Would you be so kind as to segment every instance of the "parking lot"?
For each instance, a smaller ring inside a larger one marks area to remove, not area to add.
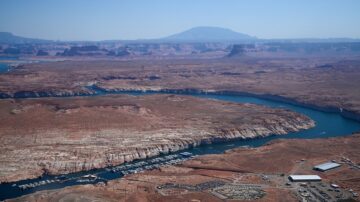
[[[323,202],[332,201],[336,201],[342,199],[348,199],[352,197],[353,197],[353,193],[351,191],[343,189],[339,187],[335,187],[331,186],[331,184],[323,182],[309,182],[307,183],[293,183],[296,189],[298,196],[306,201],[319,201]]]

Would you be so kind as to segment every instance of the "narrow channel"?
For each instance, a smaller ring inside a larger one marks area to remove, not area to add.
[[[0,200],[13,198],[32,193],[37,191],[55,189],[82,184],[88,184],[105,183],[109,180],[120,178],[127,174],[139,172],[146,170],[154,169],[162,165],[176,164],[193,157],[197,155],[214,154],[222,153],[226,150],[242,146],[258,147],[272,140],[280,138],[304,138],[308,139],[315,138],[325,138],[350,135],[355,132],[360,131],[360,123],[342,116],[338,113],[323,112],[317,110],[286,103],[253,97],[233,95],[212,95],[200,93],[191,94],[187,93],[186,96],[194,96],[206,99],[213,99],[231,102],[242,103],[252,103],[274,108],[282,108],[298,112],[306,115],[313,119],[316,123],[315,127],[311,129],[280,136],[273,135],[268,137],[248,140],[234,140],[230,142],[207,145],[203,145],[198,147],[163,155],[156,157],[142,160],[138,160],[118,166],[88,171],[55,176],[45,175],[40,178],[9,183],[0,184]],[[156,92],[145,93],[133,92],[97,92],[96,96],[100,96],[106,94],[129,94],[139,96],[145,96]]]

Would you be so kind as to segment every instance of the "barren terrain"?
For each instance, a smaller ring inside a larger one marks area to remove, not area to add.
[[[6,23],[0,24],[0,201],[25,202],[96,202],[100,201],[163,202],[218,202],[222,201],[293,202],[360,202],[360,26],[355,26],[360,15],[356,8],[360,3],[317,2],[309,5],[299,3],[290,6],[283,2],[270,3],[265,10],[253,2],[211,3],[197,2],[189,8],[188,3],[158,2],[150,6],[128,1],[105,3],[66,2],[0,3]],[[195,26],[177,33],[171,33],[187,26]],[[334,166],[328,170],[321,170],[321,166]],[[170,21],[177,26],[167,26]]]
[[[351,58],[342,58],[338,57],[330,58],[322,57],[298,58],[260,58],[243,57],[231,59],[197,60],[155,60],[109,61],[71,61],[35,64],[22,66],[7,74],[0,75],[0,97],[29,97],[46,96],[87,95],[95,92],[85,87],[93,84],[102,89],[108,91],[135,90],[174,90],[183,91],[190,89],[201,91],[221,92],[228,91],[240,93],[244,92],[263,96],[274,99],[288,99],[287,101],[296,102],[327,110],[340,112],[347,116],[360,120],[360,94],[358,86],[360,86],[360,59],[355,57]]]
[[[101,168],[199,145],[238,138],[242,139],[262,137],[272,134],[280,135],[313,127],[316,123],[304,116],[284,109],[272,109],[250,104],[237,104],[177,95],[149,95],[145,96],[115,95],[89,96],[96,93],[95,88],[104,92],[130,91],[199,92],[251,94],[273,99],[277,99],[340,113],[345,116],[360,120],[360,70],[360,58],[324,57],[292,58],[286,57],[268,58],[236,57],[223,59],[143,60],[93,60],[38,63],[21,65],[6,74],[0,74],[0,97],[5,99],[0,100],[0,181],[5,182],[38,177],[45,173],[58,174]],[[42,200],[47,201],[80,199],[122,200],[179,201],[201,199],[211,201],[221,200],[216,193],[222,193],[221,187],[191,190],[172,188],[173,184],[189,184],[193,187],[201,187],[213,182],[224,183],[236,190],[237,182],[259,184],[260,188],[248,188],[258,192],[259,201],[295,201],[299,199],[293,193],[295,189],[283,188],[287,177],[280,174],[303,173],[313,173],[312,165],[344,156],[358,163],[358,136],[325,140],[283,140],[255,149],[237,149],[222,155],[204,156],[188,162],[179,167],[171,167],[129,176],[124,179],[111,181],[106,185],[87,185],[61,189],[58,193],[51,191],[32,194],[27,200]],[[346,188],[350,187],[359,193],[357,171],[344,166],[334,172],[320,174],[328,182],[335,182]],[[270,175],[274,181],[262,183],[262,174]],[[160,191],[157,186],[171,186]]]
[[[128,95],[67,98],[52,98],[16,100],[0,100],[0,115],[1,119],[0,128],[0,181],[13,181],[41,176],[44,172],[54,174],[74,172],[115,165],[134,160],[154,156],[164,152],[174,151],[202,144],[239,138],[243,139],[263,137],[273,134],[281,135],[294,131],[311,128],[316,124],[310,119],[302,115],[287,110],[266,108],[266,107],[249,104],[238,104],[195,98],[188,96],[162,95],[153,95],[137,97]]]
[[[360,163],[360,158],[358,146],[360,142],[360,135],[356,134],[351,136],[338,138],[305,140],[277,140],[258,148],[243,148],[230,150],[224,154],[214,155],[209,155],[198,157],[179,166],[164,167],[159,170],[146,172],[141,174],[130,175],[123,179],[110,181],[107,185],[92,185],[78,186],[52,191],[43,191],[10,201],[51,201],[74,200],[127,201],[224,201],[215,194],[213,188],[204,189],[196,191],[190,191],[185,188],[169,188],[175,184],[185,187],[200,186],[206,184],[224,183],[228,186],[256,185],[265,191],[265,195],[256,201],[298,201],[296,182],[289,186],[285,185],[288,174],[318,174],[324,179],[322,184],[331,183],[336,183],[346,192],[350,189],[360,193],[360,180],[359,169],[352,166]],[[330,160],[335,160],[342,163],[342,167],[326,172],[312,171],[313,166]],[[353,163],[342,161],[346,158]]]

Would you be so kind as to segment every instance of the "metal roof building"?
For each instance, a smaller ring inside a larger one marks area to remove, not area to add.
[[[321,177],[317,175],[291,175],[290,174],[289,179],[294,182],[307,181],[321,181]]]
[[[319,165],[314,166],[314,170],[325,171],[336,168],[341,166],[341,164],[330,162],[326,162],[328,163],[324,163]]]

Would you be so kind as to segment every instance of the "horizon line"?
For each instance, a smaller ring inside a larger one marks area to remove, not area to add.
[[[257,41],[266,40],[320,40],[360,40],[360,36],[358,37],[349,37],[345,36],[339,37],[305,37],[283,38],[279,37],[269,38],[260,38],[256,36],[250,35],[243,32],[239,32],[234,30],[230,28],[214,26],[194,26],[196,27],[191,27],[182,31],[156,38],[147,38],[125,39],[110,39],[112,38],[106,39],[101,39],[97,40],[89,39],[54,39],[44,38],[33,36],[29,36],[13,33],[15,32],[7,31],[0,31],[0,33],[8,33],[16,37],[21,37],[26,39],[41,40],[57,42],[93,42],[116,41],[156,41],[160,40],[169,41],[193,41],[191,40],[177,40],[165,39],[171,36],[179,34],[190,30],[196,28],[213,28],[224,29],[240,34],[244,34],[254,38],[254,39],[251,40],[259,40]],[[241,39],[239,40],[230,40],[233,41],[252,41],[248,39]]]

